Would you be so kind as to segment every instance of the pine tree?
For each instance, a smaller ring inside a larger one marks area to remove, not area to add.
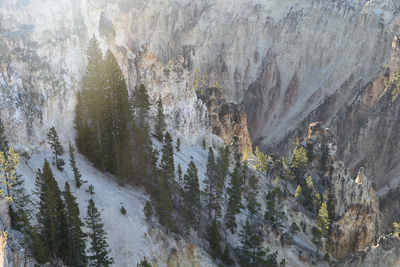
[[[196,229],[199,227],[200,213],[201,209],[200,196],[200,192],[198,174],[197,168],[194,163],[192,158],[185,173],[184,177],[185,203],[189,212],[187,220],[190,224],[194,224]]]
[[[320,207],[318,215],[316,219],[316,223],[318,228],[323,236],[327,237],[329,233],[330,221],[327,205],[327,203],[325,202],[323,202]]]
[[[225,224],[229,230],[233,233],[235,232],[237,226],[236,221],[236,216],[240,211],[241,207],[242,209],[241,199],[242,201],[241,182],[240,170],[241,168],[240,161],[237,159],[235,167],[231,175],[230,187],[228,189],[228,204],[226,213],[225,218]]]
[[[6,137],[5,130],[1,120],[0,118],[0,152],[4,152],[2,153],[6,156],[9,150],[8,141]]]
[[[308,163],[307,153],[305,148],[302,144],[298,144],[294,152],[290,168],[293,176],[298,179],[300,179],[303,175]]]
[[[87,210],[86,224],[89,230],[88,235],[90,241],[90,245],[89,249],[90,255],[88,256],[89,262],[89,266],[103,266],[105,267],[110,266],[114,263],[114,259],[109,255],[109,251],[107,241],[107,235],[104,229],[104,225],[101,220],[100,213],[96,207],[93,199],[89,199]]]
[[[67,232],[66,225],[65,206],[61,196],[61,192],[55,179],[49,164],[45,159],[42,171],[39,169],[36,175],[36,180],[35,184],[36,188],[35,192],[38,196],[39,202],[39,210],[37,216],[38,228],[41,241],[45,244],[51,256],[58,256],[63,258],[65,255],[66,240]]]
[[[160,96],[158,101],[157,102],[157,113],[155,123],[155,135],[157,139],[161,142],[164,140],[164,132],[166,129],[165,116],[163,112],[163,104]]]
[[[313,176],[309,175],[306,180],[306,183],[303,191],[303,195],[304,197],[303,202],[306,207],[310,207],[311,206],[314,193],[314,186],[313,182],[312,177]]]
[[[298,185],[295,192],[295,198],[296,198],[298,202],[302,204],[304,200],[303,193],[302,194],[302,189],[301,185]]]
[[[150,220],[153,215],[153,209],[151,204],[150,201],[147,201],[144,208],[144,213],[147,221],[151,221]]]
[[[58,170],[63,171],[63,167],[65,164],[64,160],[60,157],[64,154],[64,150],[59,141],[58,135],[54,127],[51,127],[47,135],[48,142],[50,145],[53,151],[53,153],[55,157],[55,163]]]
[[[133,115],[126,84],[124,77],[116,59],[112,52],[108,50],[105,57],[104,68],[106,74],[104,84],[106,92],[105,97],[106,104],[103,108],[105,122],[105,126],[102,130],[104,133],[103,143],[101,152],[103,157],[102,164],[106,169],[121,178],[127,179],[132,177],[134,173],[132,166],[133,151],[132,146],[133,132],[136,126],[133,120]],[[143,169],[144,165],[143,156],[135,158],[136,168],[138,172]],[[143,146],[135,147],[135,151],[143,153]]]
[[[12,198],[12,202],[10,206],[10,214],[12,227],[16,229],[20,229],[24,227],[24,215],[32,213],[28,206],[32,203],[30,197],[25,191],[25,185],[23,177],[21,175],[17,174],[10,190],[10,197]]]
[[[48,249],[41,239],[37,229],[32,229],[30,232],[31,241],[30,248],[36,260],[39,264],[44,264],[49,261],[50,257],[50,253]]]
[[[181,166],[179,163],[177,167],[178,180],[181,184],[183,180],[181,179],[183,178],[182,175],[183,175]]]
[[[256,148],[255,154],[257,158],[257,163],[255,166],[257,170],[265,172],[268,170],[268,165],[270,158],[267,154],[265,154],[259,150],[258,145]]]
[[[178,136],[176,143],[176,151],[179,152],[180,150],[181,141],[179,137]]]
[[[257,215],[260,210],[261,205],[257,202],[258,190],[259,190],[258,181],[257,177],[255,175],[251,175],[248,181],[248,185],[245,196],[247,204],[247,207],[251,215]]]
[[[8,152],[6,156],[3,152],[0,152],[0,184],[2,185],[0,189],[0,200],[3,200],[3,198],[6,198],[9,203],[13,202],[12,201],[11,193],[10,191],[16,178],[16,171],[18,167],[19,163],[19,157],[18,153],[14,152],[14,148],[10,147]],[[7,194],[5,197],[4,189],[5,188],[7,192]]]
[[[219,258],[221,255],[221,248],[220,246],[221,236],[218,225],[216,219],[214,219],[208,229],[208,239],[211,249],[211,254],[213,258]]]
[[[133,104],[136,116],[136,121],[139,128],[134,131],[134,139],[143,139],[143,142],[146,155],[146,163],[145,161],[146,169],[146,177],[152,177],[156,168],[157,156],[157,151],[153,147],[152,141],[150,137],[149,114],[150,106],[150,102],[148,93],[145,85],[141,84],[138,88],[137,86],[134,92]],[[148,184],[155,181],[147,181]]]
[[[104,65],[103,54],[95,37],[94,36],[90,39],[86,53],[87,57],[87,65],[86,70],[82,78],[82,89],[78,96],[78,103],[76,110],[75,122],[77,131],[77,143],[79,151],[90,159],[94,163],[96,167],[101,167],[101,160],[103,141],[103,134],[102,130],[106,128],[103,116],[105,113],[110,111],[110,104],[105,102],[104,69]],[[99,113],[99,107],[102,107],[102,111]],[[112,154],[112,150],[107,152]]]
[[[67,240],[67,245],[65,253],[65,260],[69,265],[74,266],[87,266],[87,260],[85,252],[86,248],[85,241],[86,236],[83,232],[81,228],[83,224],[80,219],[79,215],[80,215],[79,207],[76,201],[76,199],[71,193],[69,184],[66,181],[64,195],[66,210],[65,209],[67,230],[68,235]]]
[[[161,179],[164,179],[165,184],[167,187],[169,193],[171,193],[173,188],[173,183],[175,179],[175,173],[173,149],[172,143],[172,139],[169,133],[167,132],[166,131],[165,138],[165,144],[162,149],[162,156],[161,160],[160,169]]]
[[[173,207],[170,194],[167,186],[164,179],[161,179],[159,184],[159,188],[157,192],[156,198],[157,202],[156,210],[159,217],[160,223],[165,226],[171,230],[174,230],[174,223],[172,217]]]
[[[240,238],[240,242],[241,244],[239,248],[241,253],[241,262],[242,266],[249,267],[257,266],[261,267],[262,266],[268,266],[266,261],[264,258],[266,254],[262,246],[262,242],[261,238],[253,229],[248,220],[247,220],[245,224],[239,234]]]
[[[317,249],[317,255],[319,250],[321,242],[321,237],[323,236],[327,237],[329,233],[330,221],[328,210],[326,202],[323,202],[319,210],[316,220],[317,230],[314,232],[318,232],[315,235],[315,240],[318,244]]]
[[[231,257],[230,255],[230,251],[228,246],[226,245],[225,244],[225,248],[221,258],[222,262],[226,265],[224,266],[231,266],[235,263],[234,262]]]
[[[80,187],[83,183],[83,182],[81,178],[82,176],[79,170],[76,165],[75,156],[75,149],[71,142],[69,144],[69,148],[70,164],[72,169],[74,173],[75,184],[77,188],[81,188]]]
[[[215,204],[214,205],[215,193],[215,162],[213,149],[210,147],[209,149],[206,170],[206,178],[204,181],[205,185],[206,184],[205,188],[205,192],[207,197],[206,202],[207,200],[207,204],[209,221],[211,221],[211,217]]]
[[[146,256],[138,265],[137,263],[137,267],[152,267],[152,265],[147,261]]]
[[[150,105],[149,96],[146,88],[144,84],[140,84],[140,86],[135,88],[134,94],[133,105],[136,112],[136,120],[138,125],[141,129],[145,129],[148,131],[149,127],[148,125],[149,117],[148,113],[150,109]]]
[[[219,149],[218,156],[216,160],[215,181],[215,198],[214,202],[215,218],[221,216],[221,203],[223,199],[225,185],[225,181],[229,171],[229,157],[230,155],[229,148],[227,145],[227,147]]]

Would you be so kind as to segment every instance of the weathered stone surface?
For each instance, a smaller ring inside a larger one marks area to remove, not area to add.
[[[329,129],[323,129],[322,124],[320,122],[310,124],[308,128],[308,138],[303,142],[311,145],[314,157],[311,164],[312,168],[311,171],[318,176],[321,181],[328,186],[330,195],[333,202],[334,212],[331,216],[332,223],[330,232],[329,241],[326,245],[327,250],[333,257],[341,259],[353,252],[371,245],[376,239],[379,233],[380,214],[379,209],[379,201],[377,197],[375,187],[371,181],[365,176],[363,168],[360,168],[357,177],[353,177],[345,167],[344,163],[336,158],[337,147],[335,139]],[[321,165],[325,165],[324,169]]]
[[[344,266],[365,267],[373,267],[377,266],[388,267],[398,266],[400,263],[400,240],[398,236],[394,235],[387,235],[380,238],[376,246],[372,246],[365,249],[347,257],[340,263]]]

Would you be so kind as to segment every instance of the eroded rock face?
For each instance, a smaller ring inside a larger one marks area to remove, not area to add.
[[[378,266],[387,267],[398,266],[400,263],[400,240],[398,236],[394,235],[387,235],[380,238],[376,246],[372,246],[365,249],[347,257],[340,263],[344,266],[365,267],[373,267]]]
[[[310,124],[308,130],[308,137],[304,142],[311,145],[307,147],[312,147],[313,155],[312,167],[315,169],[323,169],[320,178],[329,188],[329,194],[333,202],[334,212],[331,216],[332,221],[329,241],[326,245],[327,251],[336,258],[341,259],[351,253],[364,248],[373,244],[379,233],[379,221],[380,223],[379,202],[373,182],[368,179],[364,173],[364,169],[360,168],[357,176],[353,177],[345,167],[343,162],[337,159],[336,154],[337,150],[337,146],[332,134],[329,129],[322,128],[322,124],[319,122]]]
[[[206,104],[208,112],[208,119],[213,134],[221,137],[225,144],[231,145],[239,153],[245,151],[252,154],[252,143],[247,126],[247,115],[243,106],[232,103],[228,103],[221,95],[220,89],[214,87],[210,88],[205,88],[198,91],[198,97]]]

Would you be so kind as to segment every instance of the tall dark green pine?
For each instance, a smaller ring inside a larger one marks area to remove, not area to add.
[[[104,70],[104,66],[103,55],[97,40],[94,36],[90,39],[86,53],[87,57],[87,65],[86,70],[82,78],[82,89],[78,97],[78,105],[76,109],[76,115],[75,119],[77,131],[77,143],[79,151],[90,159],[94,163],[96,167],[102,167],[102,153],[104,129],[106,124],[103,115],[109,111],[110,103],[105,101]],[[101,111],[99,113],[99,107],[101,107]]]
[[[155,135],[157,139],[161,142],[163,141],[164,135],[164,131],[166,130],[166,126],[165,117],[163,110],[163,104],[160,96],[157,102],[157,113],[155,121]]]
[[[214,202],[215,218],[220,217],[222,213],[221,208],[222,203],[224,195],[225,182],[229,171],[229,158],[230,154],[229,147],[227,146],[224,148],[219,149],[218,156],[216,160],[215,181],[215,197]]]
[[[150,106],[150,102],[148,93],[145,85],[141,84],[140,86],[135,88],[133,99],[133,105],[135,112],[135,117],[137,124],[138,128],[136,132],[134,132],[134,139],[137,139],[137,136],[139,136],[143,139],[144,149],[146,156],[145,168],[147,177],[153,177],[156,165],[157,159],[157,151],[153,148],[152,141],[150,137],[149,114]],[[146,181],[150,183],[155,181]]]
[[[240,240],[241,245],[239,246],[240,252],[240,258],[241,266],[248,267],[256,267],[269,266],[264,258],[266,254],[262,246],[262,241],[260,236],[254,231],[252,226],[250,224],[247,220],[239,234]]]
[[[173,185],[175,178],[175,170],[174,159],[173,148],[172,139],[169,133],[170,132],[166,132],[165,137],[165,144],[162,149],[162,156],[160,166],[160,171],[161,179],[163,179],[167,187],[169,192],[171,193],[173,189]]]
[[[242,207],[241,201],[242,199],[242,194],[241,190],[242,180],[240,171],[241,167],[240,161],[237,160],[233,171],[231,175],[230,187],[228,189],[228,201],[227,208],[225,216],[225,224],[229,230],[233,233],[235,232],[237,226],[236,221],[236,216],[240,211]]]
[[[107,234],[104,230],[104,225],[101,220],[100,213],[96,207],[93,199],[89,199],[87,210],[86,224],[88,228],[88,232],[87,234],[89,238],[90,244],[89,250],[90,254],[88,257],[89,261],[89,266],[102,266],[106,267],[110,266],[114,263],[114,259],[109,255],[109,251],[107,241]]]
[[[63,159],[60,157],[64,154],[64,150],[62,146],[59,141],[58,135],[54,127],[51,127],[47,135],[48,142],[50,145],[53,151],[53,153],[55,157],[55,163],[58,170],[63,171],[63,170],[65,163]]]
[[[66,209],[65,214],[66,214],[67,236],[67,244],[65,254],[65,260],[70,266],[74,266],[78,267],[87,265],[86,250],[85,240],[86,236],[81,228],[83,224],[80,219],[79,215],[80,215],[79,207],[76,201],[76,199],[72,194],[68,182],[66,182],[65,185],[64,197]]]
[[[205,191],[207,204],[208,212],[208,218],[210,222],[212,218],[212,212],[214,208],[215,188],[215,162],[213,149],[210,146],[208,154],[208,158],[206,168],[206,179],[204,179],[205,187]]]
[[[140,86],[135,88],[133,99],[133,104],[135,111],[136,116],[135,116],[138,127],[142,129],[146,129],[147,132],[149,129],[149,115],[148,113],[150,109],[150,105],[149,96],[146,88],[144,84],[140,84]]]
[[[75,183],[76,187],[79,188],[83,183],[82,179],[81,178],[82,176],[79,170],[76,165],[75,154],[75,149],[71,142],[69,144],[69,149],[70,163],[72,170],[73,168]]]
[[[31,202],[30,196],[25,192],[24,180],[21,175],[17,174],[10,190],[10,195],[12,198],[12,202],[10,206],[10,211],[11,223],[14,229],[19,229],[23,227],[23,220],[24,214],[30,214],[31,210],[29,209],[29,205]]]
[[[170,194],[167,186],[164,179],[161,179],[159,183],[159,184],[156,197],[157,202],[156,211],[159,217],[160,223],[165,226],[170,230],[174,230],[174,223],[172,218],[173,206]]]
[[[4,127],[0,118],[0,152],[3,152],[4,155],[7,155],[9,150],[8,144],[8,140],[7,140]]]
[[[220,244],[221,240],[221,236],[218,225],[216,219],[214,219],[208,229],[208,239],[211,249],[211,254],[213,258],[219,258],[221,255],[221,249]]]
[[[133,128],[137,125],[134,125],[133,115],[126,84],[124,77],[116,59],[112,52],[108,50],[105,57],[105,67],[104,65],[105,74],[104,78],[105,80],[104,84],[106,92],[105,95],[105,100],[107,108],[103,107],[104,114],[103,118],[106,124],[103,130],[104,134],[104,144],[102,147],[102,154],[105,158],[104,163],[108,170],[115,174],[119,177],[127,179],[131,178],[134,174],[134,170],[132,167],[132,159],[134,158],[131,140],[133,139]],[[144,166],[143,157],[135,159],[135,164],[136,170],[142,170]],[[135,151],[143,151],[143,148],[135,148]]]
[[[260,207],[261,205],[257,202],[258,190],[258,180],[256,176],[252,174],[248,180],[248,185],[246,188],[245,198],[247,203],[247,207],[251,215],[256,215],[260,211]]]
[[[187,205],[188,215],[187,221],[197,229],[199,228],[200,218],[201,207],[200,198],[200,192],[198,174],[197,168],[194,163],[192,158],[191,160],[186,173],[184,176],[185,203]]]
[[[45,159],[42,171],[39,169],[37,173],[35,185],[39,203],[39,210],[37,216],[38,228],[41,241],[45,244],[52,257],[58,256],[59,257],[64,258],[65,254],[67,232],[66,227],[65,206],[61,196],[61,192],[55,179],[49,164]]]

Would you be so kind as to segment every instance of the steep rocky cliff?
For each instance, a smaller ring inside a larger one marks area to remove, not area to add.
[[[313,123],[308,128],[308,136],[304,141],[305,146],[312,148],[310,153],[313,157],[309,171],[315,181],[319,181],[328,191],[334,207],[331,212],[331,223],[329,240],[326,244],[326,250],[330,252],[334,257],[340,259],[357,250],[366,248],[375,242],[379,234],[380,215],[379,208],[379,202],[376,193],[375,187],[371,180],[366,177],[364,173],[364,168],[360,168],[357,176],[353,176],[348,170],[345,165],[336,154],[337,150],[336,140],[329,129],[323,129],[321,123]]]
[[[213,0],[195,1],[187,0],[151,1],[129,0],[0,0],[0,114],[11,142],[20,151],[44,150],[45,135],[50,127],[55,126],[63,143],[74,139],[73,119],[77,93],[86,62],[85,51],[89,38],[94,35],[99,41],[103,50],[112,49],[123,70],[130,92],[142,82],[147,86],[153,104],[160,96],[163,100],[169,130],[186,144],[195,144],[206,140],[208,145],[235,144],[251,152],[252,141],[264,149],[288,153],[292,151],[294,138],[305,135],[308,123],[320,120],[330,131],[317,126],[318,134],[311,132],[308,141],[314,144],[314,154],[322,156],[322,142],[327,142],[329,168],[321,171],[318,161],[312,162],[317,178],[329,181],[335,201],[336,222],[333,226],[332,243],[325,248],[335,256],[341,258],[350,251],[363,248],[375,240],[379,218],[375,189],[370,180],[375,180],[383,195],[387,184],[395,179],[400,170],[397,160],[399,99],[392,100],[391,90],[387,89],[385,82],[399,66],[400,2],[395,0],[318,0],[270,1],[258,0],[228,1]],[[181,250],[167,255],[172,265],[179,265]],[[197,254],[190,244],[182,250],[188,255]],[[336,153],[346,162],[349,172],[335,159]],[[151,114],[156,114],[153,106]]]

